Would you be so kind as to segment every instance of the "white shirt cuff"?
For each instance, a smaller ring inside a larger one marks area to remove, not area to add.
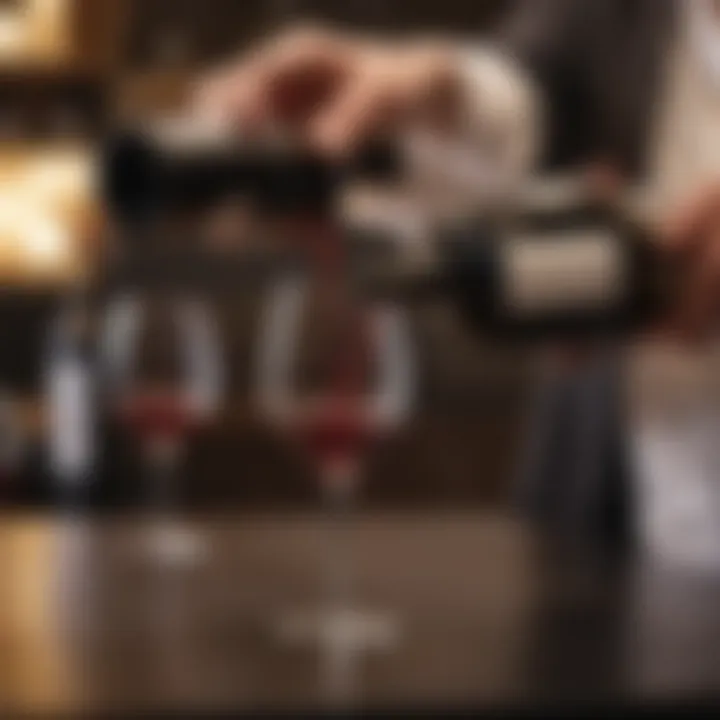
[[[489,46],[458,50],[462,105],[457,127],[443,132],[421,126],[408,130],[404,140],[407,176],[399,192],[390,197],[385,193],[382,200],[358,203],[355,208],[369,223],[406,235],[408,240],[419,241],[423,229],[436,222],[463,214],[481,211],[483,207],[510,193],[533,172],[538,158],[542,136],[542,115],[538,89],[513,59]]]
[[[428,198],[453,198],[448,208],[450,212],[467,209],[509,191],[534,170],[539,153],[541,135],[541,114],[539,96],[533,83],[511,59],[488,47],[459,51],[458,57],[461,86],[461,109],[458,126],[452,131],[443,134],[420,127],[409,133],[406,139],[411,182],[416,188],[425,188]]]
[[[501,168],[515,174],[524,174],[533,170],[538,158],[542,136],[542,114],[539,90],[529,76],[511,57],[489,46],[463,51],[461,59],[461,70],[465,92],[465,124],[464,133],[467,139],[490,160],[495,160]]]

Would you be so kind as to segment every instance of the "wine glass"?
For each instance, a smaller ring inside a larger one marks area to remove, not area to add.
[[[193,564],[207,553],[207,545],[199,534],[190,532],[177,517],[179,475],[188,441],[197,430],[212,419],[218,408],[222,389],[222,367],[218,332],[207,306],[199,299],[178,297],[152,298],[128,295],[115,297],[107,307],[101,342],[101,361],[111,410],[138,440],[147,477],[146,489],[149,508],[153,510],[154,520],[150,525],[148,549],[163,564]]]
[[[318,643],[336,659],[369,649],[390,647],[396,640],[398,624],[387,615],[360,610],[354,605],[350,577],[350,559],[346,533],[348,512],[354,507],[360,487],[363,461],[372,444],[396,428],[409,413],[414,387],[414,370],[407,318],[398,306],[378,303],[359,309],[354,322],[346,315],[335,318],[341,332],[329,346],[333,373],[323,372],[322,383],[302,382],[298,376],[301,352],[300,331],[313,286],[307,278],[289,275],[271,286],[262,312],[257,361],[257,401],[261,410],[277,430],[297,439],[317,473],[321,493],[333,534],[323,546],[326,554],[325,595],[317,612],[290,612],[281,617],[277,629],[283,641]],[[340,692],[349,685],[348,662],[337,660],[327,679]],[[325,330],[333,323],[321,322]]]

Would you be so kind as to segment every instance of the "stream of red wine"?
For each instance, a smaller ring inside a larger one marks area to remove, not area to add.
[[[339,229],[332,221],[321,220],[313,221],[305,220],[295,226],[310,257],[312,269],[324,302],[333,305],[341,325],[338,342],[333,346],[329,375],[320,410],[307,419],[299,430],[301,440],[317,466],[321,468],[338,461],[357,461],[372,439],[372,430],[363,411],[363,404],[368,365],[370,360],[367,323],[360,306],[354,300],[350,291],[350,267],[348,253]]]

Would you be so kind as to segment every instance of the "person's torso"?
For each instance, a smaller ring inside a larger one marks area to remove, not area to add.
[[[632,347],[628,377],[630,434],[637,483],[640,537],[653,554],[685,563],[710,563],[720,568],[720,348],[715,344],[697,349],[653,341]],[[650,142],[649,204],[658,220],[678,209],[696,193],[720,176],[720,67],[714,67],[712,56],[715,41],[720,52],[720,13],[713,17],[710,0],[684,0],[665,78],[656,131]]]

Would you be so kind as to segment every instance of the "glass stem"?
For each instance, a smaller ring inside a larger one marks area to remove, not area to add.
[[[60,508],[64,515],[71,518],[82,513],[85,508],[85,504],[88,500],[87,495],[87,491],[83,484],[84,477],[82,473],[72,474],[67,474],[63,473],[59,476],[58,485],[58,497]]]
[[[352,598],[352,563],[350,541],[351,525],[350,521],[356,506],[359,465],[356,461],[326,467],[322,471],[323,492],[328,524],[328,536],[326,540],[326,595],[329,606],[333,609],[343,609],[348,607]]]
[[[158,521],[168,521],[177,510],[178,500],[178,471],[181,447],[180,442],[170,438],[164,438],[150,442],[148,447],[147,460],[149,474],[148,483],[149,505],[153,514],[157,517]]]

